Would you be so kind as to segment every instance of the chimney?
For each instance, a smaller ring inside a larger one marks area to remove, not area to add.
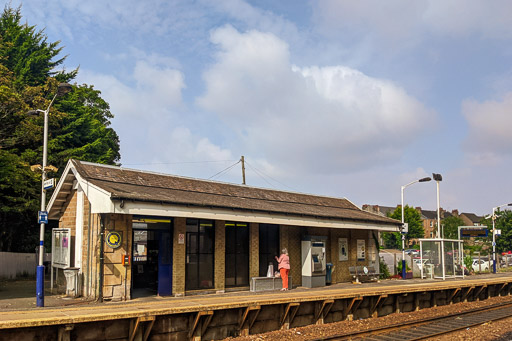
[[[457,216],[459,216],[459,213],[457,209],[453,209],[455,210],[452,210],[452,215]]]

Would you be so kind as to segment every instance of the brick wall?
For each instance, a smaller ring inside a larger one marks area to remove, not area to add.
[[[259,224],[255,223],[250,223],[249,226],[249,281],[253,277],[259,277]]]
[[[104,265],[103,269],[104,273],[103,286],[103,299],[108,300],[120,300],[128,298],[131,286],[131,266],[122,266],[122,260],[124,255],[131,255],[132,235],[132,215],[111,214],[103,215],[104,219],[105,234],[104,249]],[[114,249],[107,245],[106,240],[107,234],[112,231],[116,231],[121,233],[122,237],[122,242],[120,247]]]
[[[184,239],[186,236],[186,218],[175,218],[174,222],[173,255],[173,295],[178,296],[184,295],[185,291],[185,267],[186,247],[185,243],[179,245],[179,235],[182,234]]]
[[[214,272],[214,283],[216,291],[221,292],[225,291],[225,231],[226,233],[225,221],[218,220],[214,222],[215,224],[215,235]]]
[[[344,229],[331,229],[330,234],[330,261],[334,266],[334,271],[332,274],[332,282],[335,283],[350,281],[351,279],[349,272],[350,260],[344,261],[339,261],[339,238],[347,238],[348,245],[350,245],[350,230]],[[349,254],[353,251],[349,249]]]

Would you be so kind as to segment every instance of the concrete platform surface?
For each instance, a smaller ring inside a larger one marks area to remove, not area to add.
[[[409,280],[383,280],[379,282],[358,284],[348,283],[341,283],[319,288],[307,288],[301,287],[285,292],[278,291],[253,293],[248,291],[178,297],[146,297],[123,302],[89,302],[78,299],[68,300],[62,296],[57,296],[48,301],[45,308],[18,308],[14,309],[4,308],[0,312],[0,329],[53,325],[132,318],[140,316],[152,316],[193,312],[204,310],[215,310],[245,307],[252,305],[265,305],[323,300],[330,299],[417,292],[433,290],[443,290],[462,287],[489,285],[503,283],[512,283],[512,273],[500,273],[468,276],[464,279],[430,280],[413,279]],[[21,300],[32,300],[35,304],[35,294],[33,298],[17,298]],[[0,308],[5,300],[0,299]]]

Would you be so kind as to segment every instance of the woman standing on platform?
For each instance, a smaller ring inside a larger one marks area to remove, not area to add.
[[[275,257],[278,263],[278,268],[280,272],[280,275],[282,279],[282,283],[283,289],[282,287],[281,291],[285,291],[288,290],[288,276],[290,269],[290,264],[289,259],[288,252],[286,248],[283,248],[281,252],[282,252],[279,258],[277,256]]]

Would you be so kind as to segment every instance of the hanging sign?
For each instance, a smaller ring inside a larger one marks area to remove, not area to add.
[[[112,248],[114,249],[119,247],[121,246],[122,238],[122,232],[115,231],[111,231],[107,234],[106,241],[107,245]]]
[[[51,189],[55,187],[55,178],[50,178],[52,179],[48,179],[43,182],[43,188],[46,190]]]

